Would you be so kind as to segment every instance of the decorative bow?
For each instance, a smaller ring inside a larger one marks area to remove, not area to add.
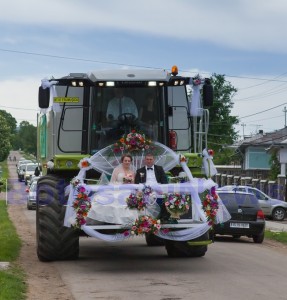
[[[207,149],[204,149],[202,153],[203,157],[203,165],[207,178],[210,178],[217,173],[217,169],[215,167],[213,162],[213,158],[211,154],[212,152],[207,151]]]

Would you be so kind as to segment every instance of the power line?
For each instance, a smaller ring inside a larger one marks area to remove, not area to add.
[[[37,109],[30,109],[26,108],[14,107],[4,106],[0,105],[0,107],[5,108],[13,109],[20,110],[26,110],[33,111],[37,111]]]
[[[104,61],[88,59],[72,57],[63,56],[55,55],[40,53],[23,51],[6,49],[0,48],[0,51],[6,52],[17,53],[21,54],[38,56],[54,58],[61,59],[71,60],[89,62],[105,64],[108,64],[122,66],[127,66],[144,68],[157,69],[162,69],[162,68],[146,66],[129,64]]]
[[[286,102],[284,103],[279,105],[268,109],[263,111],[258,112],[258,113],[251,114],[243,117],[240,117],[240,119],[246,118],[252,116],[266,112],[279,107],[283,105],[287,104]]]
[[[156,69],[163,70],[161,69],[166,69],[168,68],[156,67],[146,66],[133,64],[123,63],[114,62],[89,59],[74,57],[62,56],[49,54],[33,52],[15,50],[0,48],[0,51],[5,52],[13,53],[17,53],[27,55],[32,55],[37,56],[54,58],[58,59],[62,59],[80,61],[96,63],[123,66],[137,67],[138,68]],[[273,82],[282,82],[287,83],[287,80],[270,79],[264,78],[252,77],[244,76],[230,75],[226,74],[223,76],[228,77],[243,79],[248,79]],[[196,73],[197,72],[192,72],[189,70],[182,70],[182,72],[192,73]],[[209,74],[211,73],[205,72],[200,72],[203,74]]]

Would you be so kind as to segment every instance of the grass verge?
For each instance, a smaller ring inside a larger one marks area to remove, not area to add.
[[[25,299],[26,288],[25,279],[25,275],[23,271],[15,262],[19,254],[21,246],[21,241],[18,236],[15,228],[13,224],[9,218],[5,201],[0,200],[0,261],[5,262],[11,262],[9,269],[0,271],[0,300],[20,300]]]
[[[0,175],[0,180],[2,184],[3,185],[0,185],[1,190],[4,191],[6,190],[6,180],[8,179],[9,175],[7,164],[7,161],[6,160],[2,162],[0,162],[0,170],[2,171]]]
[[[275,240],[284,244],[287,244],[287,232],[275,232],[268,230],[266,230],[265,233],[265,238]]]

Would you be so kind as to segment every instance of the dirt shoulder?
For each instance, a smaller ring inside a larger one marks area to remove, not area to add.
[[[27,209],[25,204],[15,204],[8,205],[8,210],[9,216],[14,225],[21,240],[22,244],[20,255],[17,262],[25,272],[27,276],[27,280],[26,282],[28,287],[27,296],[27,300],[74,300],[74,298],[69,290],[62,280],[58,272],[52,263],[43,263],[38,260],[36,252],[36,238],[35,234],[31,228],[28,220],[24,212]],[[16,168],[15,163],[8,163],[10,178],[17,179]],[[9,193],[18,187],[14,186],[10,186],[10,190],[8,193],[8,202],[9,200]],[[12,156],[20,157],[19,156],[18,152],[12,152]],[[17,180],[13,180],[14,184],[24,185],[21,183],[17,183]],[[24,190],[22,186],[20,190]]]
[[[36,254],[36,240],[35,236],[31,231],[29,223],[23,212],[24,209],[26,209],[24,205],[11,205],[8,209],[9,215],[16,228],[18,234],[22,241],[22,248],[17,262],[24,270],[27,275],[27,283],[28,287],[27,298],[29,300],[40,300],[38,299],[49,300],[72,300],[74,299],[70,292],[63,282],[55,267],[50,263],[44,263],[39,261]]]

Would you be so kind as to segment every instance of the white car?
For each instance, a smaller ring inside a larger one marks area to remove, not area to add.
[[[271,218],[276,221],[282,221],[285,219],[287,210],[287,202],[281,201],[283,200],[273,199],[267,195],[263,192],[256,188],[248,186],[232,185],[226,185],[228,186],[224,186],[217,189],[219,191],[224,191],[228,190],[245,192],[249,193],[253,193],[259,201],[260,206],[263,212],[266,217]]]
[[[39,165],[35,163],[30,163],[26,164],[24,173],[24,177],[25,185],[27,185],[30,181],[35,172],[35,169],[40,166]]]

